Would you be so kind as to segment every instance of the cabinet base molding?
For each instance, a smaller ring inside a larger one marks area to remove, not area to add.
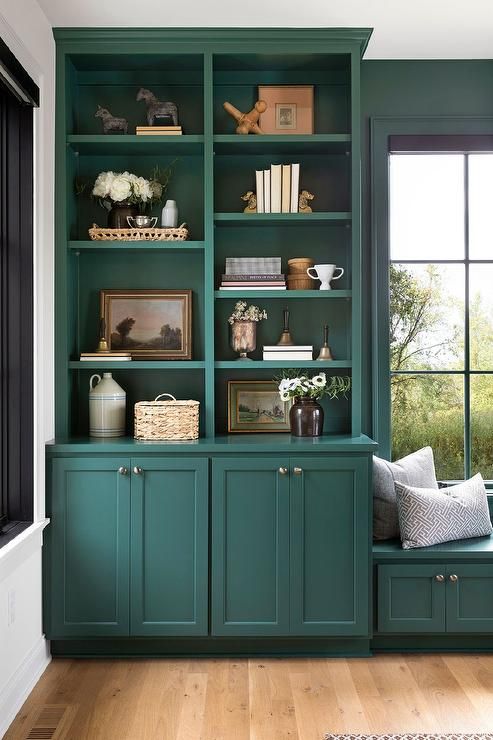
[[[420,636],[416,635],[398,636],[376,636],[371,641],[371,651],[376,652],[474,652],[493,652],[493,635],[480,635],[468,636],[450,634],[446,636],[436,635]]]
[[[367,657],[371,655],[369,639],[312,639],[304,637],[299,639],[295,638],[240,638],[236,639],[224,638],[198,638],[186,639],[164,638],[109,638],[74,640],[51,640],[51,651],[53,656],[77,658],[109,657],[114,658],[151,657],[238,657]]]

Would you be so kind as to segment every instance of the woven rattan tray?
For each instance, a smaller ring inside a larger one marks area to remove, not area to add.
[[[131,241],[184,241],[188,239],[188,230],[185,223],[177,228],[126,228],[122,229],[104,228],[99,227],[97,224],[93,224],[92,228],[89,229],[89,235],[91,240],[95,240],[104,241],[108,240]]]

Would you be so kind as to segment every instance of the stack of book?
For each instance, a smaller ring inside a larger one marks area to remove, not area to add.
[[[219,290],[247,291],[252,290],[286,290],[286,284],[285,275],[281,273],[281,257],[241,257],[235,258],[227,257],[224,271]]]
[[[169,126],[136,126],[136,135],[182,135],[182,127],[178,125],[178,126],[171,125]]]
[[[269,169],[256,171],[256,183],[257,213],[298,213],[300,166],[298,162],[294,164],[272,164]]]
[[[311,361],[313,358],[313,345],[263,345],[263,360],[276,361],[281,361],[288,364],[291,361]]]
[[[92,361],[90,362],[103,361],[105,362],[110,361],[120,362],[123,361],[131,361],[132,357],[130,352],[120,352],[103,351],[99,352],[87,352],[81,353],[80,358],[81,361]]]

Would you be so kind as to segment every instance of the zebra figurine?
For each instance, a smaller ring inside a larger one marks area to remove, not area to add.
[[[103,133],[106,134],[116,131],[120,131],[124,134],[127,134],[128,130],[128,123],[126,119],[122,117],[115,117],[105,108],[98,105],[98,108],[94,116],[102,119]]]
[[[172,102],[160,102],[151,91],[142,87],[137,94],[136,101],[145,101],[147,108],[147,120],[149,126],[160,125],[171,125],[178,126],[178,110],[176,104]]]

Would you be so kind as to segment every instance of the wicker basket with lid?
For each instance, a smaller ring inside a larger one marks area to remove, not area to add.
[[[193,440],[199,438],[199,412],[200,402],[192,400],[177,400],[170,394],[161,394],[153,401],[146,401],[136,402],[134,410],[135,417],[134,438],[144,440]],[[159,400],[164,396],[168,396],[170,400]]]

